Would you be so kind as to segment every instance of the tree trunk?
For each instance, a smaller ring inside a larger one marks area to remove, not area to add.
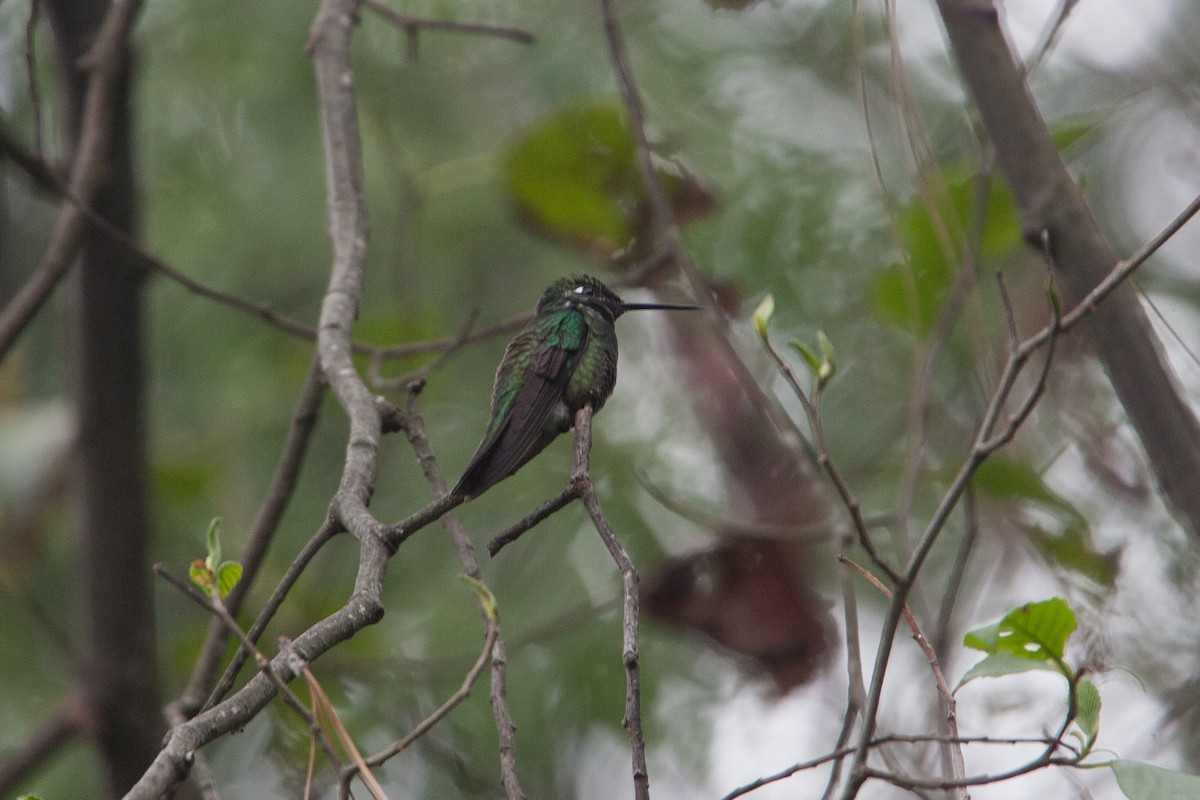
[[[992,0],[937,0],[940,12],[965,82],[979,110],[981,120],[995,148],[997,165],[1008,181],[1021,212],[1023,231],[1035,242],[1043,231],[1048,233],[1056,276],[1068,301],[1079,302],[1119,262],[1116,253],[1102,233],[1080,191],[1060,157],[1002,31],[998,11]],[[1196,535],[1200,535],[1200,492],[1196,483],[1200,472],[1200,423],[1175,379],[1162,348],[1132,286],[1126,282],[1099,304],[1089,320],[1087,333],[1147,454],[1155,475],[1169,503]]]
[[[165,729],[158,690],[149,552],[150,537],[143,401],[142,324],[142,290],[145,274],[118,247],[99,235],[88,233],[71,283],[68,310],[69,388],[79,433],[79,459],[75,485],[82,574],[84,649],[83,684],[91,709],[110,796],[120,796],[135,783],[158,752]],[[44,0],[54,37],[64,89],[67,149],[72,158],[78,141],[89,75],[79,66],[110,6],[105,0]],[[130,126],[131,52],[123,51],[121,75],[112,97],[114,104],[103,179],[94,203],[95,210],[130,234],[137,225]]]

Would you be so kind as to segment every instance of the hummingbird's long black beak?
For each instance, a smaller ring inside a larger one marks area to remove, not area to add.
[[[621,313],[634,310],[699,310],[700,306],[687,304],[642,303],[630,303],[622,302],[620,308]]]

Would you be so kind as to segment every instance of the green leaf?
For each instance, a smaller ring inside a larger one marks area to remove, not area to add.
[[[967,632],[964,637],[964,645],[988,653],[988,657],[971,668],[958,682],[958,688],[977,677],[993,677],[1034,669],[1044,669],[1057,672],[1072,680],[1073,672],[1062,660],[1067,640],[1076,627],[1075,613],[1062,598],[1052,598],[1041,602],[1026,604],[1009,612],[999,621]]]
[[[640,191],[634,145],[622,110],[613,103],[565,110],[542,121],[519,140],[510,151],[507,166],[509,190],[523,216],[550,234],[596,247],[609,252],[625,246],[632,234],[632,228],[624,207],[640,204]]]
[[[1098,689],[1092,681],[1085,676],[1077,680],[1075,692],[1076,706],[1076,722],[1087,737],[1088,747],[1095,739],[1099,730],[1099,720],[1101,709],[1101,697]]]
[[[494,594],[485,583],[464,573],[460,573],[459,577],[467,583],[476,595],[485,614],[490,621],[494,623],[498,617],[498,603]]]
[[[806,344],[798,339],[793,339],[789,341],[789,346],[799,354],[814,377],[819,374],[821,366],[821,360],[813,350]]]
[[[244,569],[240,563],[232,561],[228,561],[221,564],[217,572],[220,595],[222,598],[226,597],[229,593],[240,580]]]
[[[760,303],[754,312],[752,317],[752,321],[755,329],[759,336],[764,342],[768,342],[768,327],[775,310],[775,304],[772,294],[767,294]]]
[[[1195,800],[1200,797],[1200,777],[1140,762],[1123,759],[1119,759],[1110,764],[1122,792],[1131,800]]]
[[[1065,600],[1056,597],[1043,601],[1023,605],[1009,612],[998,622],[967,632],[964,637],[964,645],[992,654],[1002,652],[1021,658],[1037,661],[1062,661],[1067,640],[1076,627],[1075,614]]]
[[[836,374],[837,362],[836,352],[832,343],[822,330],[817,330],[817,341],[821,356],[821,360],[817,370],[818,386],[822,387]]]
[[[206,535],[207,557],[205,562],[209,569],[215,573],[219,564],[221,563],[221,546],[219,536],[219,530],[223,519],[220,516],[212,518]]]
[[[970,668],[959,680],[954,690],[955,692],[968,682],[977,678],[992,677],[998,677],[1033,670],[1046,670],[1060,672],[1057,668],[1044,661],[1034,661],[1002,652],[999,652],[988,656]]]

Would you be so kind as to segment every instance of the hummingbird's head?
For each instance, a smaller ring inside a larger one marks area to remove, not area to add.
[[[612,321],[624,311],[624,304],[620,298],[599,280],[589,275],[567,276],[555,282],[544,293],[537,307],[538,314],[559,309],[570,309],[589,308],[602,314]]]
[[[590,309],[604,316],[610,323],[626,311],[659,309],[668,310],[696,310],[698,306],[654,303],[626,303],[599,280],[589,275],[567,276],[552,284],[544,293],[537,307],[537,314],[542,314],[564,309]]]

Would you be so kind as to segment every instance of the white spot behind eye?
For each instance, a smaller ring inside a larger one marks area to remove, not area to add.
[[[579,294],[584,294],[585,292],[585,288],[587,287],[582,286],[578,286],[574,289],[574,293]]]

